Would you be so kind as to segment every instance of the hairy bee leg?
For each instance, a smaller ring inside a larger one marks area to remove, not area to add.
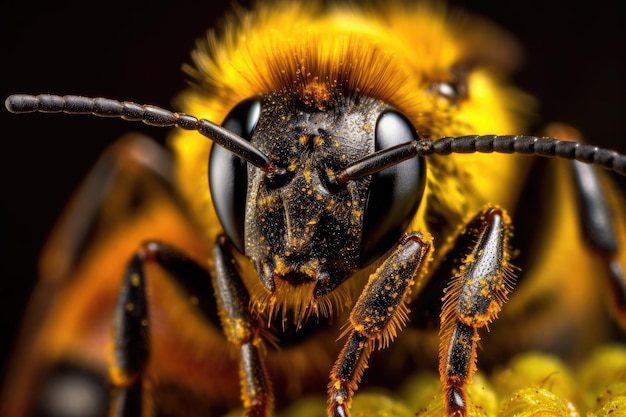
[[[440,345],[440,375],[443,387],[446,412],[448,416],[463,417],[467,416],[467,398],[465,390],[475,369],[477,343],[479,339],[478,330],[495,319],[513,286],[513,278],[509,258],[507,243],[510,232],[510,221],[504,212],[498,208],[486,207],[470,220],[463,233],[475,236],[475,242],[462,262],[457,273],[446,290],[441,316]]]
[[[335,417],[346,417],[350,415],[349,411],[352,398],[365,368],[370,354],[376,343],[382,348],[387,346],[407,320],[408,309],[406,302],[418,273],[427,263],[431,247],[430,238],[424,238],[420,234],[414,233],[406,236],[376,272],[372,275],[350,314],[349,324],[345,333],[349,333],[348,338],[331,372],[328,388],[328,415]]]
[[[251,417],[265,417],[270,415],[273,403],[273,396],[272,389],[262,354],[262,340],[260,336],[261,328],[257,320],[253,318],[249,309],[250,301],[249,293],[236,269],[235,261],[232,255],[233,246],[225,235],[220,235],[214,247],[216,291],[223,331],[229,343],[236,347],[238,351],[241,394],[246,416]]]
[[[217,322],[214,303],[210,274],[201,266],[178,250],[166,244],[155,241],[150,241],[143,244],[130,261],[127,268],[121,285],[114,312],[112,343],[109,361],[109,378],[112,385],[110,417],[129,417],[148,416],[153,414],[146,394],[149,388],[144,376],[150,353],[148,300],[146,294],[146,285],[145,264],[154,262],[170,273],[176,283],[193,297],[193,303],[211,320]]]

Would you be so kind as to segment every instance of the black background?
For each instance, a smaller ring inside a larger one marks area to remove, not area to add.
[[[101,96],[171,107],[171,98],[186,85],[181,69],[196,41],[223,13],[229,2],[145,1],[129,2],[60,1],[45,3],[3,1],[0,11],[0,69],[0,94],[2,98],[12,93],[50,93]],[[506,28],[520,40],[527,53],[526,65],[516,74],[516,82],[541,100],[541,122],[560,120],[578,126],[591,142],[626,151],[624,118],[626,86],[626,32],[617,2],[581,2],[560,4],[546,1],[503,2],[498,0],[485,0],[468,4],[457,1],[451,2],[487,17]],[[104,148],[123,132],[141,130],[162,141],[167,131],[121,121],[81,116],[11,115],[2,109],[0,113],[0,196],[1,264],[0,279],[0,358],[5,358],[21,316],[26,298],[35,280],[37,255],[49,230],[72,191]]]

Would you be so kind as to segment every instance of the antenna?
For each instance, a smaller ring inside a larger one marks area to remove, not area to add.
[[[594,165],[616,172],[626,177],[626,156],[618,152],[579,142],[531,136],[497,135],[471,135],[456,137],[446,137],[435,140],[426,140],[412,141],[379,151],[353,163],[337,174],[337,180],[340,184],[372,174],[416,156],[447,155],[454,153],[515,153],[575,160]]]
[[[266,155],[253,144],[228,130],[205,119],[201,119],[181,113],[172,112],[159,107],[126,102],[103,98],[93,98],[69,95],[63,96],[43,94],[39,95],[27,95],[19,94],[9,96],[5,102],[6,108],[13,113],[22,113],[37,112],[50,113],[61,112],[71,114],[91,114],[103,117],[117,117],[130,121],[140,121],[148,125],[162,127],[169,127],[173,126],[187,130],[194,130],[264,171],[270,176],[280,175],[284,170],[275,166]]]
[[[626,177],[626,156],[618,152],[579,142],[531,136],[497,135],[471,135],[456,137],[446,137],[435,140],[426,140],[412,141],[379,151],[351,164],[336,175],[338,184],[343,184],[375,173],[408,159],[419,156],[444,155],[455,153],[516,153],[574,160],[595,165],[615,172]],[[46,113],[62,112],[72,114],[91,114],[103,117],[117,117],[131,121],[140,121],[151,126],[166,127],[174,126],[186,130],[194,130],[267,173],[270,178],[275,178],[285,173],[284,168],[276,167],[264,153],[253,144],[230,131],[207,120],[149,105],[143,105],[103,98],[92,98],[71,95],[63,96],[43,94],[39,95],[19,95],[10,95],[5,102],[6,109],[14,113],[42,112]]]

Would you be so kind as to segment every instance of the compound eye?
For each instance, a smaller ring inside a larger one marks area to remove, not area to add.
[[[430,91],[439,97],[447,101],[454,106],[459,105],[464,100],[468,99],[468,87],[466,82],[463,78],[459,77],[460,78],[454,81],[441,81],[433,82],[430,86]]]
[[[245,161],[219,145],[213,145],[211,151],[209,159],[209,182],[211,195],[218,217],[225,232],[234,245],[240,252],[244,253],[244,227],[247,186],[247,169]],[[235,106],[226,117],[221,125],[245,139],[251,140],[260,116],[261,106],[259,98],[253,98],[244,101]]]
[[[399,239],[408,226],[417,209],[422,197],[426,181],[426,166],[424,158],[413,158],[381,171],[372,176],[368,196],[365,207],[360,266],[365,266],[370,263],[389,250]],[[413,140],[419,140],[418,134],[410,121],[402,114],[394,110],[387,110],[380,115],[377,121],[375,133],[375,147],[376,151],[384,149]]]

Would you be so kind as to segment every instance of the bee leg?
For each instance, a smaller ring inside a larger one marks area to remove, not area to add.
[[[610,291],[616,318],[621,327],[626,330],[626,280],[622,263],[618,257],[620,250],[617,232],[618,228],[611,207],[613,202],[609,201],[609,196],[596,168],[590,165],[575,161],[571,161],[572,171],[576,193],[580,225],[586,243],[604,263]],[[582,135],[575,129],[567,125],[554,123],[546,127],[546,134],[567,140],[583,141]]]
[[[148,301],[146,295],[146,278],[144,270],[145,263],[155,263],[170,273],[179,285],[197,300],[194,304],[210,319],[217,321],[214,301],[210,275],[204,268],[178,250],[161,242],[150,241],[143,244],[128,264],[120,289],[114,311],[113,330],[113,341],[109,357],[109,378],[112,385],[110,417],[133,417],[153,415],[150,402],[146,400],[149,387],[144,376],[150,353]]]
[[[406,236],[376,272],[370,276],[369,280],[351,312],[348,326],[344,334],[348,334],[348,338],[331,372],[328,388],[328,415],[334,417],[346,417],[350,415],[349,410],[353,395],[365,369],[371,352],[376,343],[382,348],[388,345],[407,320],[408,309],[406,303],[416,278],[421,270],[425,270],[431,246],[431,239],[415,233]]]
[[[510,234],[510,220],[502,210],[494,207],[486,207],[470,220],[461,233],[467,237],[474,237],[468,241],[473,242],[454,277],[446,289],[441,316],[440,343],[440,362],[439,369],[444,391],[444,399],[447,416],[467,416],[467,399],[465,389],[475,369],[477,343],[479,339],[478,330],[495,319],[513,286],[512,268],[509,264],[508,238]]]
[[[146,256],[143,251],[139,251],[133,258],[127,268],[119,293],[114,313],[113,330],[113,343],[109,361],[109,378],[113,386],[111,397],[110,417],[141,416],[143,407],[143,376],[149,357],[149,326],[143,266]]]
[[[609,203],[597,171],[593,166],[579,162],[573,161],[572,165],[575,187],[577,191],[577,203],[581,225],[581,229],[588,245],[600,258],[606,267],[610,291],[613,297],[613,303],[616,313],[616,317],[622,328],[626,329],[626,282],[622,263],[618,260],[619,247],[615,224]]]
[[[270,414],[273,403],[273,396],[270,382],[262,355],[262,340],[260,336],[261,327],[257,319],[253,318],[249,309],[250,301],[250,296],[242,280],[235,267],[235,261],[232,255],[232,243],[222,234],[214,247],[214,253],[216,284],[216,291],[223,331],[229,343],[237,348],[239,356],[239,370],[243,404],[245,409],[245,415],[249,417],[265,417]]]

